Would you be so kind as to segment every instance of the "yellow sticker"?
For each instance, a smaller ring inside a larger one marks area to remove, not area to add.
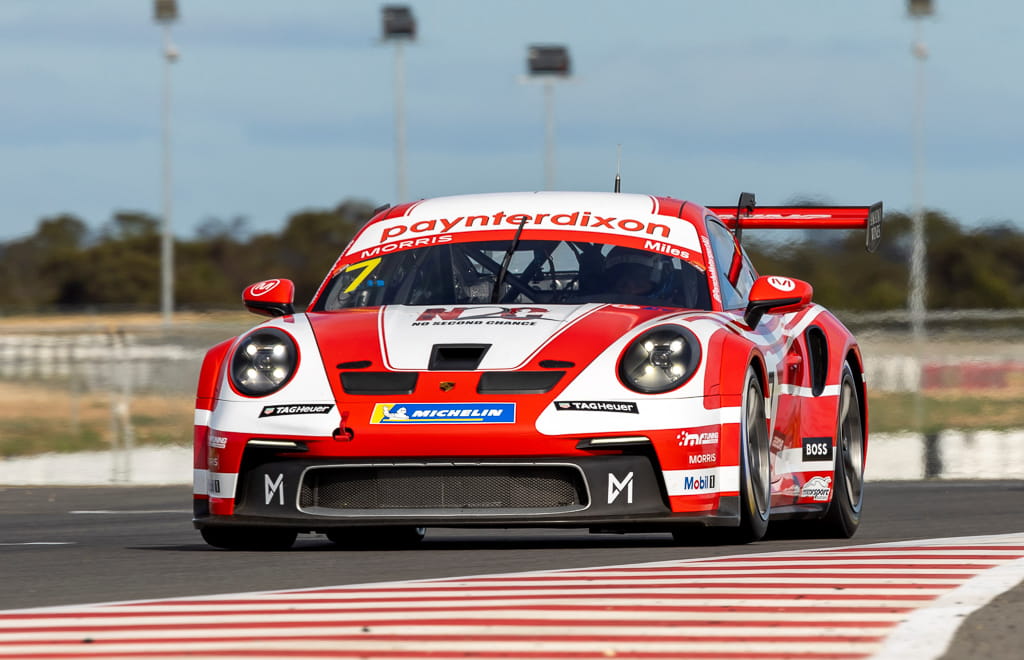
[[[344,291],[344,293],[350,293],[358,287],[381,262],[381,257],[349,265],[345,268],[343,272],[349,272],[355,270],[362,269],[362,272],[357,275]]]

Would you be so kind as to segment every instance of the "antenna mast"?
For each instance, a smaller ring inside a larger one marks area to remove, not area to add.
[[[620,174],[621,170],[621,144],[617,145],[616,172],[614,183],[614,193],[621,193],[621,178]]]

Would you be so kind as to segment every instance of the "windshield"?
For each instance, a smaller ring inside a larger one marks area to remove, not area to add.
[[[555,240],[521,240],[510,253],[511,241],[452,242],[393,252],[343,266],[333,277],[314,306],[317,311],[396,304],[409,305],[431,305],[513,303],[569,304],[595,302],[683,307],[693,309],[710,309],[707,279],[703,270],[684,260],[648,251],[606,244]],[[498,278],[507,257],[507,273]]]

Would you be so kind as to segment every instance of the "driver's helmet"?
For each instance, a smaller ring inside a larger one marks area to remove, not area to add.
[[[608,253],[604,263],[604,279],[607,289],[612,292],[638,296],[662,296],[668,293],[671,288],[672,276],[672,265],[666,257],[647,251],[620,246],[616,246]]]

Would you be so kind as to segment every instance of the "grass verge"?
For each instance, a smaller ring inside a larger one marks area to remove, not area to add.
[[[114,424],[115,410],[120,402],[117,393],[74,393],[60,385],[47,386],[0,383],[0,458],[44,453],[111,449],[120,441]],[[936,432],[946,429],[976,430],[1024,428],[1024,391],[1002,390],[991,392],[939,391],[924,393],[919,404],[914,393],[869,393],[870,430],[873,434],[906,431]],[[128,405],[136,445],[191,445],[194,399],[192,395],[174,395],[136,394]],[[917,428],[920,413],[921,429]]]
[[[0,457],[20,456],[50,452],[68,452],[109,449],[116,446],[120,440],[113,421],[120,400],[110,393],[74,393],[59,385],[49,386],[0,383]],[[134,396],[128,406],[136,445],[171,444],[188,446],[192,440],[194,397],[189,395],[166,396],[148,394]]]
[[[914,393],[868,393],[870,432],[875,433],[907,431],[936,432],[947,429],[976,430],[984,429],[999,430],[1024,428],[1024,392],[1012,390],[982,391],[937,390],[924,392],[920,397]]]

